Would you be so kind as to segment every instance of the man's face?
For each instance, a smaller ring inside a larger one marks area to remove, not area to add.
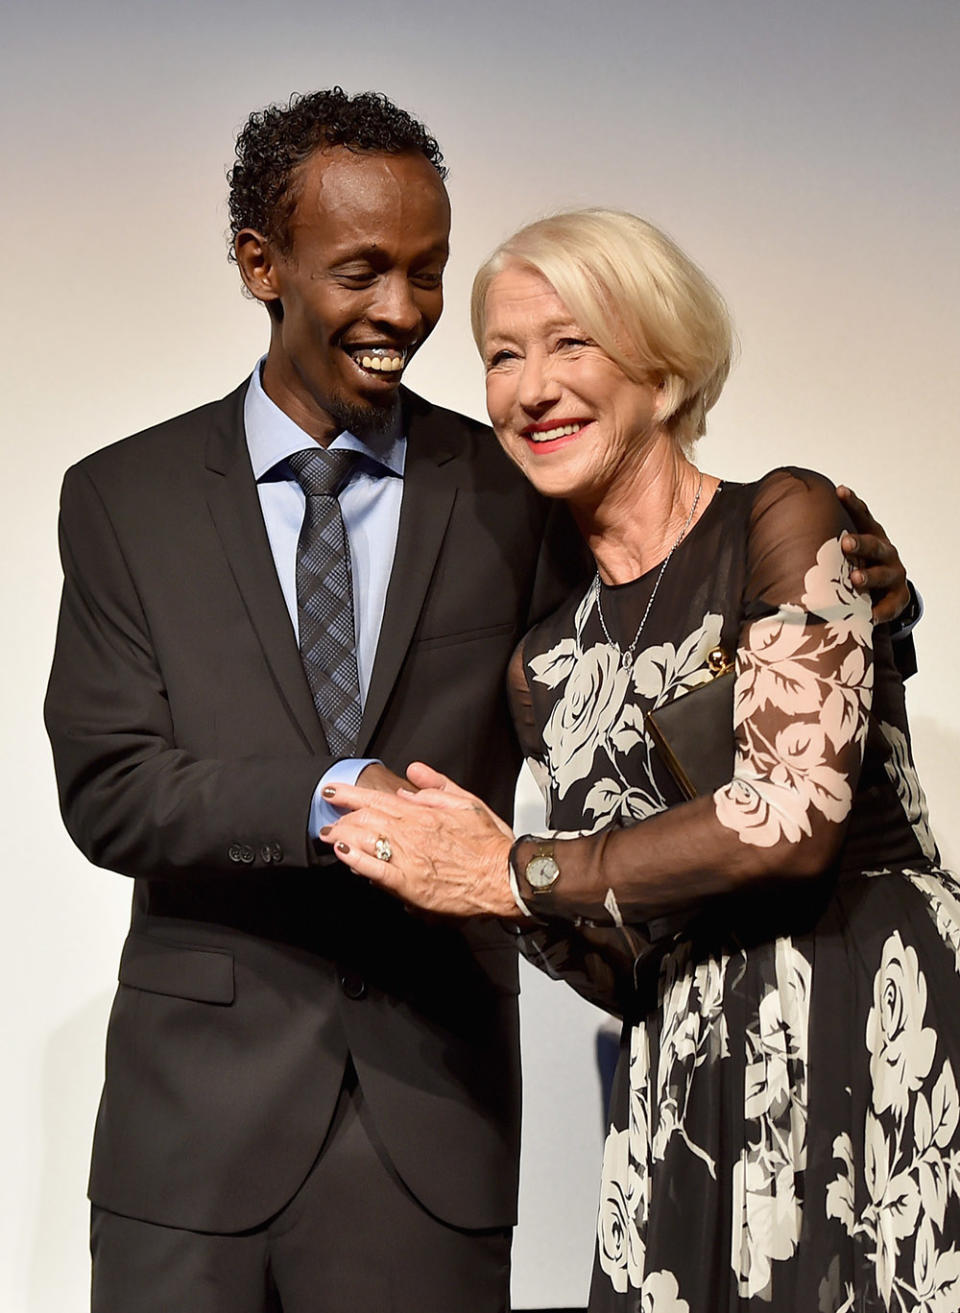
[[[406,364],[434,327],[442,311],[442,276],[448,253],[450,214],[448,198],[438,173],[423,156],[354,153],[343,146],[316,152],[300,169],[298,199],[290,226],[291,250],[284,256],[272,251],[267,276],[270,294],[261,299],[280,301],[283,317],[274,323],[264,378],[266,393],[316,439],[326,443],[346,427],[362,433],[384,429],[397,411],[399,382]]]

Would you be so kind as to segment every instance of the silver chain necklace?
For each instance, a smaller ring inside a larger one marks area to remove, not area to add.
[[[626,649],[621,649],[619,644],[611,637],[604,618],[601,605],[601,582],[598,568],[593,583],[594,597],[599,620],[608,644],[620,651],[622,663],[628,669],[633,665],[634,653],[671,557],[686,535],[695,514],[701,495],[703,483],[703,474],[701,470],[697,490],[689,513],[680,533],[671,547],[661,566],[651,594],[636,632],[632,641]]]

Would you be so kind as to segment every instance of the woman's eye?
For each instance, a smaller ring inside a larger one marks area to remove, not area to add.
[[[559,340],[558,345],[562,348],[578,348],[590,345],[589,340],[581,338],[571,337],[564,337]]]
[[[515,358],[515,353],[506,349],[500,349],[487,358],[487,369],[493,368],[500,364]]]

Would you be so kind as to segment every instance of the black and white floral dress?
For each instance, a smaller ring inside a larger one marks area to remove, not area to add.
[[[513,665],[512,690],[518,727],[545,794],[561,879],[538,896],[520,883],[540,922],[520,939],[530,959],[625,1019],[603,1162],[591,1311],[637,1309],[647,1313],[725,1313],[736,1308],[781,1313],[958,1313],[960,1300],[960,885],[939,863],[910,753],[902,690],[885,633],[872,631],[869,605],[851,589],[839,540],[848,523],[830,484],[805,470],[779,470],[752,485],[722,485],[669,564],[631,665],[622,659],[648,602],[658,570],[599,594],[612,645],[603,633],[593,591],[575,599],[529,634]],[[708,653],[720,642],[736,659],[734,721],[737,753],[732,778],[712,795],[684,802],[644,729],[644,714],[705,680]],[[520,871],[534,841],[519,845]]]

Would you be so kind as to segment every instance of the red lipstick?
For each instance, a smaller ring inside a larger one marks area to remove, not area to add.
[[[575,441],[592,421],[588,418],[574,417],[562,417],[530,424],[520,431],[520,436],[525,439],[529,450],[538,455],[545,455],[555,451]],[[551,439],[537,438],[537,435],[575,426],[575,432],[563,434]]]

